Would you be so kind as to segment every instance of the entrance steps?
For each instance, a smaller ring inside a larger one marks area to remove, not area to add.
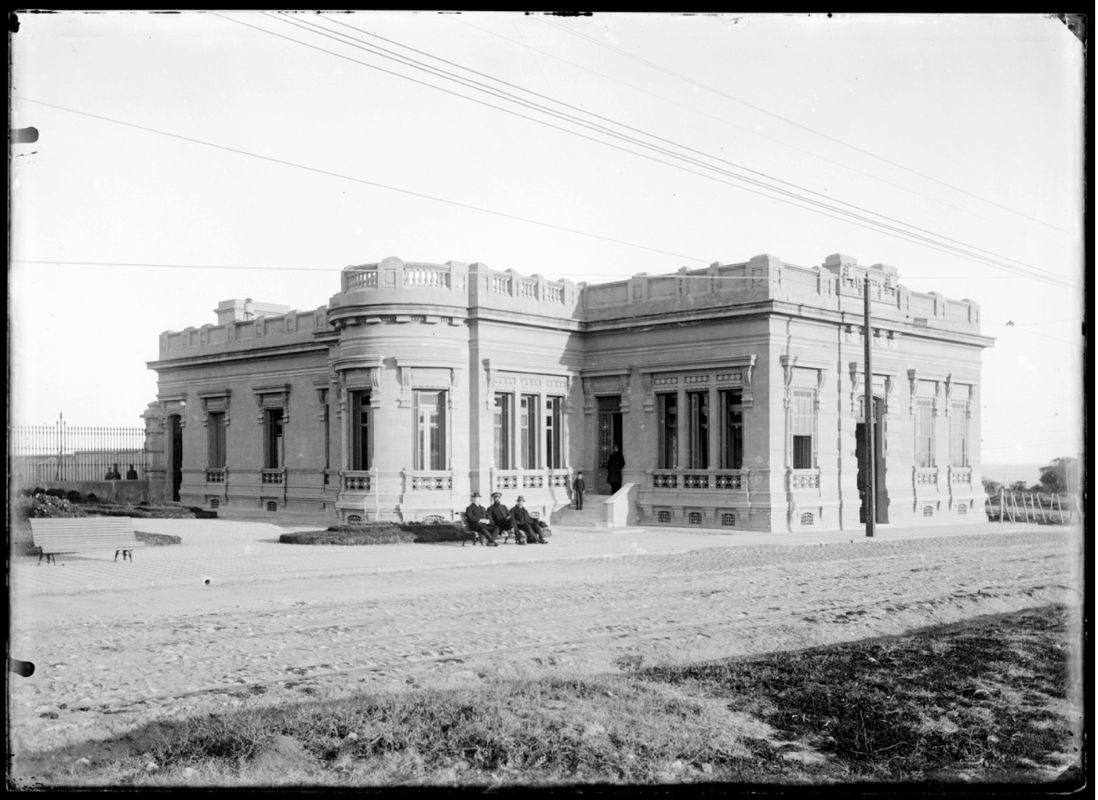
[[[596,495],[585,499],[583,510],[577,510],[568,505],[552,513],[551,521],[553,525],[570,528],[606,529],[605,518],[605,513],[602,502],[605,498]]]

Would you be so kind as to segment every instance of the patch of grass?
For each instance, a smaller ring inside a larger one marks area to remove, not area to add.
[[[22,770],[47,785],[305,785],[328,786],[460,785],[651,784],[704,782],[778,784],[877,781],[1047,781],[1079,758],[1081,706],[1069,671],[1065,609],[1052,607],[921,631],[905,636],[693,666],[638,669],[622,675],[487,681],[477,687],[371,694],[276,707],[260,706],[223,714],[151,725],[127,738],[128,754],[90,760],[83,769],[42,765],[71,764],[74,756],[54,753],[23,759]]]
[[[287,532],[279,536],[279,542],[291,544],[329,545],[364,545],[398,543],[433,543],[459,541],[464,538],[461,525],[456,523],[376,522],[359,525],[334,525],[323,531]]]
[[[992,777],[1033,774],[1034,764],[1052,771],[1064,768],[1064,748],[1079,747],[1078,720],[1063,718],[1063,699],[1080,696],[1077,681],[1070,673],[1065,609],[1052,607],[942,627],[902,637],[682,668],[668,667],[646,670],[643,676],[718,698],[759,716],[787,736],[801,740],[830,755],[856,775],[870,780],[919,780],[940,778],[972,767]]]
[[[181,544],[181,537],[175,535],[154,533],[139,531],[135,531],[136,538],[148,545],[153,546],[160,546]]]

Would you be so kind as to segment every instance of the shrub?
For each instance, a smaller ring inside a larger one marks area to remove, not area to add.
[[[70,502],[76,504],[84,502],[84,497],[78,490],[70,490],[65,493],[65,498]]]
[[[89,493],[85,498],[84,502],[90,504],[94,504],[99,502],[99,498],[93,493]]]
[[[44,492],[45,496],[54,497],[60,499],[66,499],[66,494],[65,490],[57,488],[49,489]]]
[[[451,541],[459,541],[463,538],[461,525],[454,523],[422,523],[375,522],[356,525],[334,525],[323,531],[311,531],[280,534],[279,541],[283,543],[296,544],[352,545],[386,544],[391,543],[433,543]]]
[[[39,494],[29,498],[20,498],[16,504],[16,519],[24,521],[31,518],[58,518],[87,516],[84,511],[70,502],[66,498],[48,494]]]

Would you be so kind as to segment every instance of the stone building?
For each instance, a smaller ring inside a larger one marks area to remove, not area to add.
[[[860,528],[864,519],[864,394],[869,386],[875,402],[878,522],[909,526],[983,520],[983,492],[980,479],[980,352],[993,342],[980,334],[978,305],[906,289],[892,266],[860,266],[849,256],[834,254],[817,267],[801,268],[765,254],[739,263],[590,285],[490,269],[479,263],[412,264],[396,258],[343,269],[340,290],[325,307],[304,311],[249,301],[225,300],[216,311],[218,323],[160,335],[158,397],[145,412],[156,477],[167,500],[227,510],[322,513],[335,520],[451,518],[473,491],[502,491],[506,502],[525,494],[528,506],[547,518],[567,504],[571,476],[583,469],[590,493],[609,493],[604,464],[613,445],[621,446],[627,463],[617,502],[637,524],[776,531]],[[868,382],[863,370],[863,277],[870,278],[874,371]]]

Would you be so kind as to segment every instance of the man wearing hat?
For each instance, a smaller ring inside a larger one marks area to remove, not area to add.
[[[501,492],[493,492],[491,496],[492,504],[488,510],[488,517],[491,523],[499,533],[509,531],[514,527],[514,523],[508,509],[501,502]],[[516,543],[521,544],[525,544],[524,540],[520,540],[521,533],[516,532]]]
[[[511,509],[511,517],[514,521],[516,532],[516,539],[522,544],[521,538],[525,532],[527,541],[548,544],[547,540],[543,536],[540,522],[529,514],[524,506],[525,498],[520,495],[516,501],[516,506]]]
[[[490,521],[488,511],[478,503],[480,497],[479,492],[473,491],[471,501],[465,512],[469,527],[476,532],[482,541],[486,540],[487,546],[499,546],[495,539],[495,530]]]

